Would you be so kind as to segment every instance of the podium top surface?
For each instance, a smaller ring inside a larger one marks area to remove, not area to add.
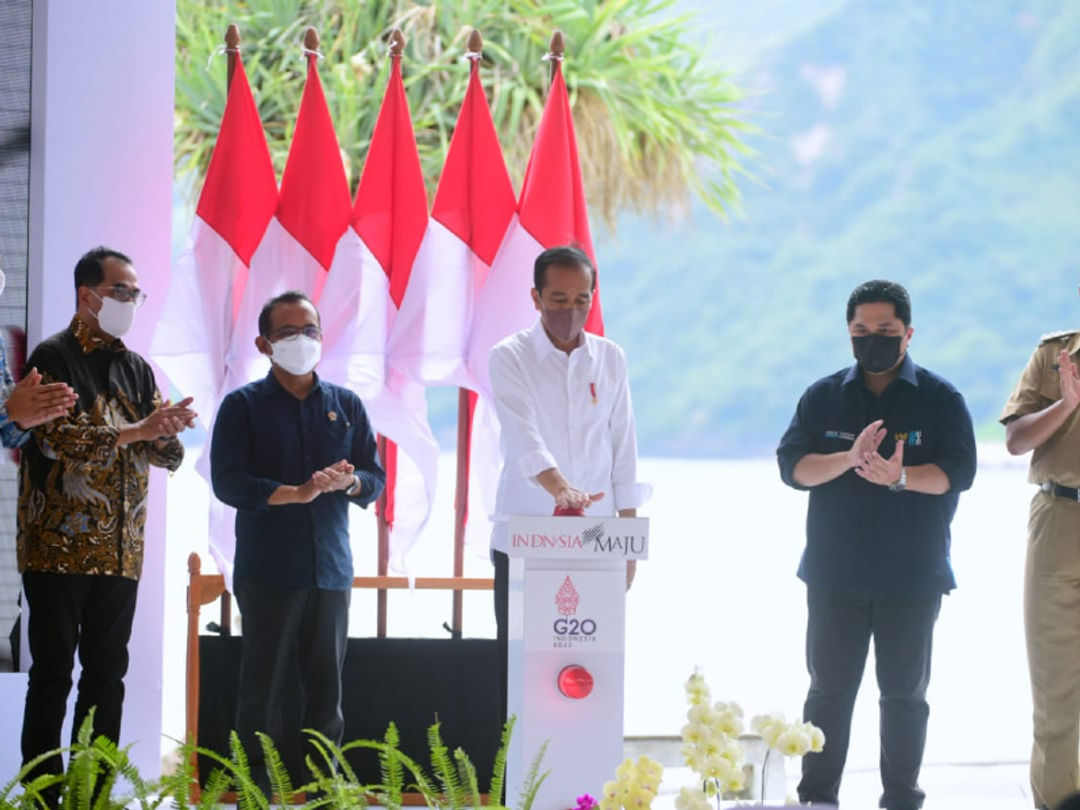
[[[640,517],[624,518],[612,516],[557,517],[549,516],[511,516],[508,521],[509,527],[506,553],[512,557],[609,561],[622,559],[629,560],[645,560],[648,555],[649,519]]]

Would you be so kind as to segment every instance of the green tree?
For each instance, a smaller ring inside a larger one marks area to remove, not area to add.
[[[207,61],[220,45],[229,22],[240,25],[242,53],[277,169],[283,169],[304,83],[301,41],[306,27],[315,27],[323,39],[321,74],[352,188],[356,187],[387,77],[387,38],[395,26],[407,37],[402,66],[423,167],[430,190],[438,180],[469,73],[461,59],[472,28],[484,36],[482,77],[511,174],[518,183],[526,166],[548,81],[548,65],[543,61],[553,29],[563,30],[568,47],[564,71],[573,105],[586,192],[591,208],[610,224],[621,210],[652,214],[686,210],[694,195],[722,215],[739,202],[735,179],[747,150],[739,137],[746,128],[736,112],[741,93],[728,76],[704,62],[693,17],[673,14],[674,0],[469,0],[410,2],[395,0],[246,0],[225,4],[215,0],[177,0],[177,108],[175,156],[178,176],[205,172],[225,103],[224,59]]]

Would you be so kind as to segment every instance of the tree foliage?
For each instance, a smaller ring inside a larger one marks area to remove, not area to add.
[[[704,61],[693,17],[674,13],[675,0],[471,0],[408,2],[397,0],[249,0],[224,4],[210,0],[177,0],[177,75],[175,155],[178,175],[202,175],[208,163],[225,104],[225,59],[212,59],[230,22],[240,26],[242,54],[277,169],[283,169],[304,84],[303,33],[311,25],[321,34],[321,74],[352,188],[357,184],[388,74],[387,41],[391,29],[400,26],[406,37],[403,71],[425,178],[433,191],[442,167],[469,73],[463,58],[469,33],[476,27],[484,37],[482,77],[511,176],[518,183],[526,167],[549,78],[549,65],[543,61],[553,29],[563,30],[568,44],[564,72],[572,99],[587,196],[592,209],[610,223],[621,210],[652,214],[685,210],[695,196],[719,214],[738,204],[736,180],[746,149],[740,137],[747,126],[738,117],[739,91],[729,77]]]

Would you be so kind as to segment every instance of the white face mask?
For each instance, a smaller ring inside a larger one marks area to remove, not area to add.
[[[135,316],[137,305],[134,301],[122,302],[108,296],[103,298],[92,292],[103,304],[96,316],[98,324],[102,331],[116,338],[122,338],[132,327]]]
[[[272,353],[271,360],[285,371],[296,376],[304,376],[313,370],[321,358],[321,341],[300,334],[271,343]]]

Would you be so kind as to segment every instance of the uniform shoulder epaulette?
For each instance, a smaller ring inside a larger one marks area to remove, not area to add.
[[[1080,330],[1072,330],[1066,330],[1044,334],[1040,339],[1040,345],[1042,345],[1052,341],[1063,341],[1080,333]]]

